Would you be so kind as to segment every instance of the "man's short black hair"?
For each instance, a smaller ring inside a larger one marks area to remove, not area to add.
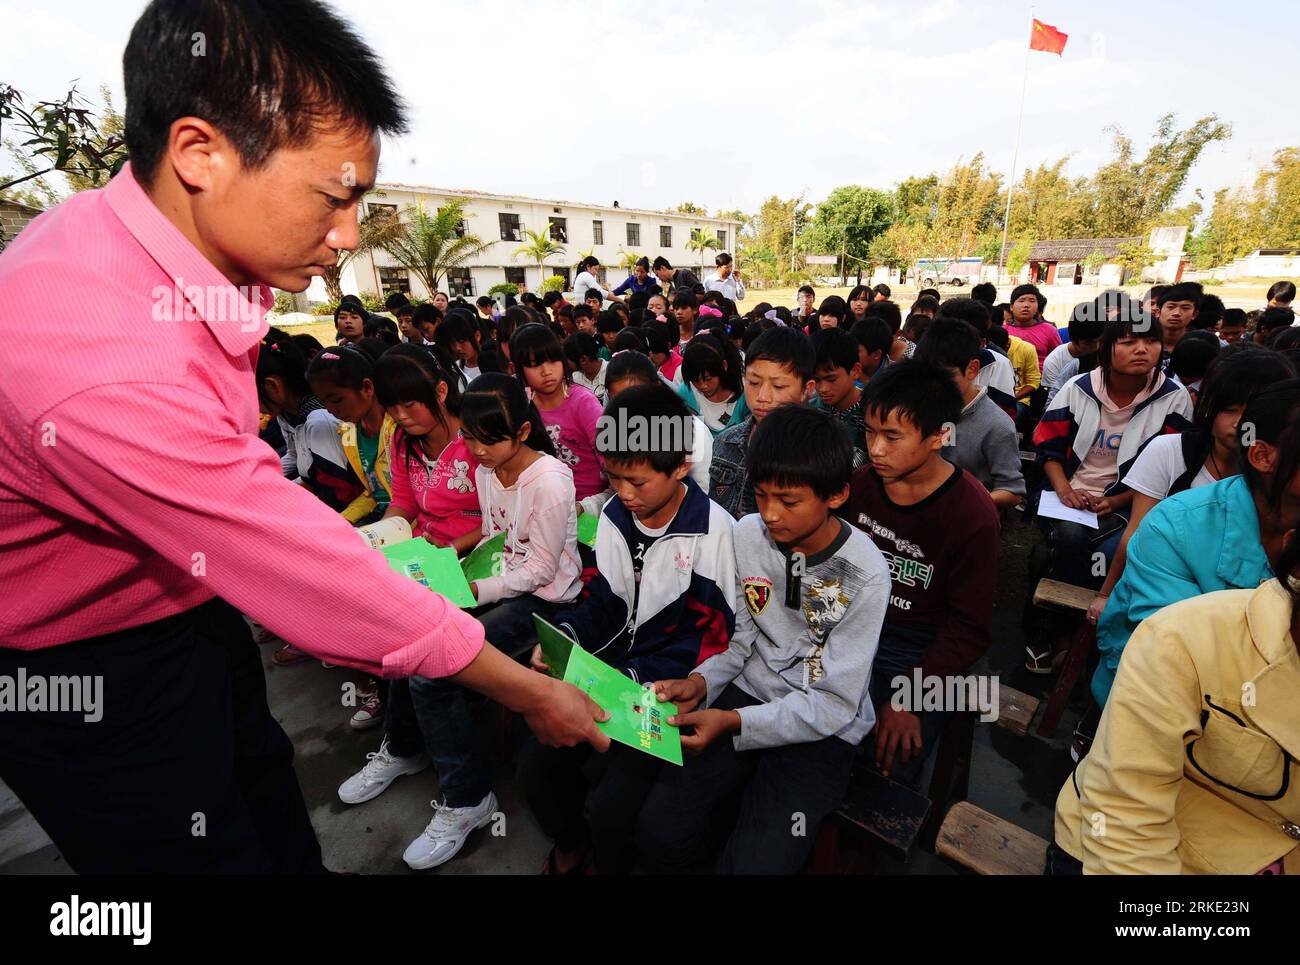
[[[831,368],[839,368],[851,373],[854,366],[860,364],[859,342],[850,332],[839,328],[825,328],[816,331],[810,336],[816,359],[816,371]]]
[[[584,332],[576,332],[563,339],[563,349],[566,356],[575,370],[578,368],[580,360],[584,357],[598,359],[600,344],[594,335]]]
[[[746,366],[758,361],[767,361],[791,369],[804,384],[815,376],[816,358],[811,342],[803,332],[791,327],[776,327],[764,332],[753,341],[745,355]]]
[[[721,252],[715,257],[715,266],[720,267],[732,264],[732,257],[729,253]]]
[[[659,256],[654,259],[652,266],[652,270],[656,272],[662,268],[673,269],[671,264],[664,256]]]
[[[993,284],[988,282],[984,282],[973,286],[970,293],[970,297],[975,300],[983,303],[991,308],[995,304],[997,296],[997,287]]]
[[[1156,303],[1162,306],[1168,302],[1178,302],[1187,301],[1199,306],[1203,293],[1203,287],[1197,282],[1182,282],[1167,287],[1156,298]]]
[[[937,288],[923,288],[918,293],[918,299],[921,298],[928,297],[932,298],[937,302],[941,300],[941,294]]]
[[[864,412],[882,419],[894,414],[916,426],[924,438],[939,432],[948,424],[956,424],[961,415],[962,397],[955,381],[946,370],[923,361],[909,359],[889,366],[870,380],[863,394]]]
[[[1216,330],[1226,308],[1221,298],[1213,294],[1204,294],[1198,307],[1197,318],[1190,325],[1191,330],[1207,330],[1212,331]]]
[[[593,288],[589,288],[584,295],[583,301],[586,302],[595,300],[603,304],[604,300],[603,294],[599,289]]]
[[[878,351],[884,355],[888,354],[893,342],[893,333],[888,324],[884,319],[869,312],[863,319],[852,326],[851,333],[860,344],[870,353]]]
[[[490,306],[494,304],[494,300],[490,297],[485,295],[478,298],[475,303],[479,308]]]
[[[385,71],[382,61],[336,12],[316,0],[154,0],[135,22],[122,59],[126,100],[124,138],[134,173],[141,182],[151,183],[166,150],[171,124],[180,117],[197,116],[209,122],[231,141],[244,167],[259,169],[277,149],[307,144],[319,129],[336,125],[356,131],[401,134],[408,130],[405,109]]]
[[[545,308],[549,310],[556,302],[561,301],[563,297],[560,292],[552,290],[545,292],[542,298],[542,303]]]
[[[884,300],[871,303],[867,309],[867,317],[879,317],[890,327],[891,334],[899,331],[903,320],[901,310],[897,303],[889,300]]]
[[[620,392],[608,402],[596,428],[596,448],[606,463],[623,464],[648,463],[657,472],[669,474],[686,462],[691,454],[695,421],[684,401],[675,391],[657,379],[653,382],[634,385]]]
[[[595,314],[585,301],[581,304],[572,306],[572,317],[575,322],[580,318],[595,318]]]
[[[948,299],[941,304],[935,318],[942,318],[959,319],[969,324],[982,336],[986,333],[991,323],[989,308],[986,303],[973,297],[968,298],[958,297]]]
[[[395,291],[388,294],[385,299],[385,309],[398,315],[398,310],[403,307],[409,307],[410,305],[407,295],[399,291]]]
[[[1284,280],[1273,283],[1267,291],[1266,300],[1271,301],[1276,300],[1282,302],[1290,303],[1295,299],[1296,293],[1296,286],[1294,282]]]
[[[918,344],[913,358],[946,368],[955,368],[963,372],[978,355],[981,347],[981,333],[970,324],[956,317],[939,316],[931,322]]]
[[[672,299],[671,308],[675,309],[680,308],[689,308],[693,310],[698,310],[698,302],[695,296],[690,289],[678,289]]]
[[[412,314],[412,324],[418,326],[427,322],[435,324],[442,321],[443,315],[441,311],[434,305],[426,302],[416,306]]]
[[[755,429],[748,445],[746,460],[746,472],[750,483],[755,485],[808,486],[819,500],[827,500],[840,493],[849,484],[853,469],[853,442],[847,426],[827,411],[803,404],[782,406],[770,413]]]
[[[1203,378],[1210,365],[1220,352],[1219,338],[1214,333],[1202,330],[1191,330],[1179,341],[1170,354],[1168,371],[1185,386]]]
[[[815,290],[811,285],[805,284],[800,287],[797,292],[800,296],[805,294],[815,297]]]
[[[887,299],[891,298],[892,292],[890,286],[883,283],[881,283],[874,286],[873,291]]]
[[[596,327],[598,332],[603,333],[616,333],[622,330],[624,326],[622,317],[615,311],[611,309],[601,312],[597,318]]]
[[[1105,308],[1094,301],[1077,303],[1072,311],[1067,327],[1070,342],[1076,343],[1100,339],[1106,318]]]

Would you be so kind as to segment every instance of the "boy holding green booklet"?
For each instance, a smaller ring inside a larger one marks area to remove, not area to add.
[[[718,818],[739,804],[738,816],[716,865],[719,873],[797,873],[808,860],[820,821],[842,803],[858,747],[875,722],[867,685],[889,597],[890,569],[869,537],[831,514],[849,498],[854,449],[847,429],[832,414],[802,404],[778,407],[759,424],[749,445],[747,465],[759,511],[743,517],[734,528],[739,585],[735,632],[726,651],[707,659],[685,679],[661,679],[653,685],[658,699],[676,703],[679,711],[667,721],[682,727],[681,746],[689,755],[683,768],[663,768],[640,813],[637,841],[643,863],[652,871],[682,873],[708,866],[718,851]]]
[[[598,431],[597,446],[616,497],[605,504],[595,543],[597,571],[580,606],[550,616],[550,622],[591,654],[640,683],[688,674],[702,660],[725,649],[734,627],[735,561],[731,518],[688,477],[694,419],[679,396],[663,384],[645,384],[623,390],[606,407],[601,424],[630,431]],[[638,749],[616,743],[605,754],[590,753],[590,748],[548,748],[530,740],[521,752],[518,776],[521,790],[543,829],[555,842],[542,871],[552,874],[581,874],[590,866],[602,874],[625,873],[632,866],[631,842],[638,812],[664,761]],[[533,668],[548,672],[540,647],[533,654]],[[632,431],[639,424],[655,431]]]

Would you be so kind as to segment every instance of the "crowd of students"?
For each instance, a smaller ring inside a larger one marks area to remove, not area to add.
[[[521,794],[553,845],[542,870],[554,874],[650,871],[797,872],[807,863],[819,823],[840,804],[858,760],[916,788],[950,711],[900,707],[892,698],[897,678],[964,676],[989,648],[1001,528],[1011,519],[1034,520],[1044,533],[1040,572],[1094,590],[1100,661],[1091,687],[1097,705],[1075,737],[1076,770],[1061,792],[1049,871],[1264,871],[1292,853],[1300,836],[1300,794],[1288,778],[1300,745],[1300,659],[1292,639],[1300,509],[1300,332],[1292,327],[1293,283],[1277,283],[1260,312],[1233,311],[1192,282],[1151,288],[1140,300],[1111,290],[1075,307],[1065,329],[1044,320],[1045,296],[1033,285],[1017,285],[1003,304],[987,283],[956,299],[923,290],[905,315],[884,285],[821,299],[805,285],[794,308],[763,302],[741,314],[744,285],[726,253],[706,282],[660,258],[639,263],[624,283],[604,290],[596,258],[581,262],[572,304],[558,293],[470,303],[441,294],[415,307],[395,293],[380,316],[347,296],[335,311],[336,346],[271,329],[257,361],[258,392],[286,472],[358,526],[400,515],[417,535],[462,553],[505,533],[502,573],[471,585],[489,642],[547,673],[531,622],[539,613],[598,657],[677,705],[687,763],[680,769],[618,744],[607,753],[526,743],[516,760]],[[432,764],[444,797],[402,858],[417,870],[446,863],[499,808],[464,690],[450,681],[413,677],[372,689],[351,725],[384,728],[380,746],[338,790],[344,803],[361,804]],[[598,429],[609,424],[668,421],[688,430],[650,449]],[[1060,660],[1046,631],[1030,635],[1025,667],[1049,675]],[[1096,514],[1096,527],[1035,513],[1045,491],[1066,508]],[[576,539],[580,513],[601,514],[593,549]],[[285,645],[275,662],[293,664],[307,655]],[[805,815],[805,833],[791,834],[791,814]],[[1109,815],[1106,833],[1095,834],[1095,813]]]

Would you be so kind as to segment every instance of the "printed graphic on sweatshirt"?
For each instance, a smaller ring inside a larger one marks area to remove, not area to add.
[[[470,474],[470,467],[467,460],[453,460],[452,467],[452,473],[447,476],[447,488],[458,493],[465,494],[475,491],[475,486]]]
[[[752,615],[756,617],[762,614],[767,606],[772,594],[772,581],[764,577],[753,576],[743,578],[742,586],[746,604]]]
[[[579,460],[576,454],[561,441],[562,425],[556,424],[547,426],[547,432],[556,451],[557,458],[566,465],[572,467],[576,466]]]
[[[910,587],[920,586],[924,589],[928,589],[933,578],[935,567],[931,564],[925,564],[920,561],[882,550],[882,555],[889,566],[891,578],[894,582]]]
[[[865,513],[859,513],[857,523],[875,536],[892,542],[900,553],[904,553],[916,559],[924,559],[924,553],[918,545],[908,540],[900,538],[893,530],[876,521]]]
[[[851,601],[844,592],[840,578],[827,579],[817,578],[808,585],[803,602],[803,611],[811,632],[813,648],[806,661],[809,684],[814,683],[822,677],[821,655],[825,645],[827,636],[843,617]]]

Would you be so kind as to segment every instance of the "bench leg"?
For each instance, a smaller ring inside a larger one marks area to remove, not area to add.
[[[1095,630],[1085,621],[1081,620],[1075,631],[1057,680],[1037,729],[1037,735],[1047,737],[1053,736],[1075,685],[1081,675],[1089,654],[1095,645]]]
[[[970,712],[955,712],[949,715],[935,752],[936,758],[928,795],[932,803],[929,817],[918,838],[921,847],[932,851],[943,819],[951,803],[967,798],[976,714]]]

